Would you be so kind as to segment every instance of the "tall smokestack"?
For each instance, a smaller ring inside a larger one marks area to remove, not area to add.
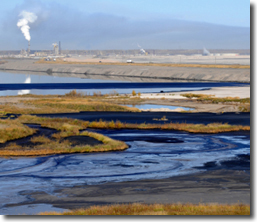
[[[27,51],[29,57],[30,53],[30,41],[28,41],[28,53]]]
[[[59,54],[61,54],[61,41],[59,41]]]

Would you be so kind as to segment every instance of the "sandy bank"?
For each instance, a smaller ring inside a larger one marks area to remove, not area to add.
[[[162,98],[169,99],[188,99],[185,97],[180,95],[183,94],[187,93],[200,94],[213,95],[216,97],[230,97],[249,98],[250,96],[250,86],[246,86],[244,87],[216,87],[209,90],[191,91],[182,92],[162,93],[142,93],[140,97],[140,98],[147,99],[147,98],[152,99],[164,99]]]
[[[139,98],[146,99],[142,104],[152,104],[176,106],[184,107],[188,107],[194,109],[189,112],[217,112],[215,113],[224,112],[238,112],[238,106],[231,104],[232,105],[226,104],[207,104],[196,101],[196,99],[189,99],[186,97],[182,96],[182,94],[189,93],[196,94],[200,94],[213,95],[216,97],[222,97],[220,98],[229,97],[250,98],[250,86],[243,87],[216,87],[209,90],[193,91],[180,92],[162,93],[142,93]],[[155,112],[182,112],[185,110],[182,108],[173,109],[162,108],[157,109],[141,109],[142,111]]]

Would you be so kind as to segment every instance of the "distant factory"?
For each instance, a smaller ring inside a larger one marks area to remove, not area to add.
[[[53,54],[57,56],[61,54],[61,43],[59,40],[59,45],[56,43],[51,44],[53,45]]]
[[[52,44],[52,50],[31,50],[30,40],[29,42],[28,40],[28,46],[27,50],[23,49],[20,52],[18,56],[19,57],[24,58],[43,57],[63,57],[62,53],[61,52],[61,41],[59,41],[59,44],[55,43]]]

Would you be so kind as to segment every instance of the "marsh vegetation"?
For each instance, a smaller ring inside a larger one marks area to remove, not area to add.
[[[1,130],[2,138],[1,145],[8,141],[13,141],[0,149],[0,156],[30,156],[47,155],[69,153],[102,152],[119,150],[123,150],[129,147],[124,142],[115,140],[103,135],[91,132],[83,131],[81,132],[79,131],[87,128],[87,122],[77,120],[65,119],[67,118],[61,119],[41,118],[33,116],[21,116],[15,120],[5,120],[1,122],[9,124]],[[51,137],[41,136],[33,136],[28,144],[19,145],[15,142],[15,138],[16,139],[29,136],[37,131],[28,127],[23,123],[27,123],[39,124],[43,127],[45,127],[58,130],[58,132],[53,134]],[[96,139],[102,143],[95,145],[88,144],[84,144],[74,145],[69,139],[70,136],[89,137]],[[14,132],[14,129],[18,129]]]
[[[47,95],[49,96],[33,95],[13,96],[5,97],[10,101],[0,105],[0,109],[2,114],[10,113],[25,114],[51,113],[64,113],[86,111],[101,111],[128,112],[140,112],[140,110],[136,108],[132,107],[128,107],[120,104],[136,104],[142,101],[139,97],[135,97],[131,98],[128,96],[119,96],[111,94],[101,95],[101,92],[95,92],[92,96],[74,90],[69,93],[65,95]]]
[[[212,133],[227,132],[245,130],[250,130],[250,126],[233,125],[217,123],[207,124],[208,125],[200,124],[174,123],[152,124],[129,124],[118,121],[114,122],[114,121],[107,122],[102,120],[93,122],[64,118],[49,118],[26,115],[22,115],[16,119],[11,119],[1,120],[0,123],[1,142],[0,156],[27,156],[48,155],[66,153],[102,152],[119,150],[123,150],[129,147],[124,142],[115,140],[100,134],[86,131],[87,128],[102,129],[125,129],[148,130],[158,129],[163,130],[173,130],[184,131],[194,133]],[[29,145],[27,144],[20,145],[15,142],[15,140],[21,138],[33,135],[37,130],[31,128],[23,124],[39,124],[41,127],[53,129],[57,130],[57,132],[48,137],[41,135],[35,135],[31,137]],[[91,145],[89,144],[82,144],[76,145],[68,139],[72,136],[91,137],[101,142],[102,144]],[[7,141],[11,141],[5,147],[4,145]],[[164,116],[162,121],[166,120]]]
[[[212,204],[200,204],[196,205],[192,204],[150,204],[152,205],[135,203],[133,204],[112,205],[106,206],[93,206],[89,208],[85,209],[81,209],[63,212],[64,213],[54,212],[50,212],[40,213],[40,215],[250,215],[250,206],[248,205],[236,204],[232,205]]]

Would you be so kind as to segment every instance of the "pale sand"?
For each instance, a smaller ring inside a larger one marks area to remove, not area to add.
[[[250,86],[245,86],[247,87],[216,87],[209,90],[193,91],[180,92],[160,93],[142,93],[140,97],[145,99],[149,98],[150,99],[163,99],[161,98],[170,99],[189,99],[180,95],[183,94],[187,93],[200,94],[213,95],[216,97],[230,97],[249,98],[250,96]]]

